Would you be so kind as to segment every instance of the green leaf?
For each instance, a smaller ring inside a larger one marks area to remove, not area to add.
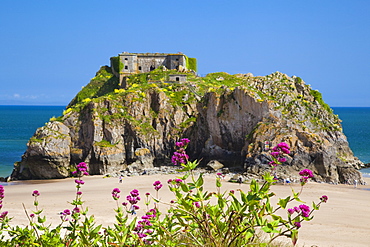
[[[198,178],[196,182],[195,181],[195,186],[196,188],[200,188],[204,183],[203,176],[203,174],[201,173]]]
[[[38,211],[33,211],[34,214],[37,215],[41,214],[43,211],[43,209],[42,209]]]
[[[220,209],[223,209],[224,208],[226,204],[225,200],[221,195],[218,199],[218,205]]]
[[[320,206],[314,202],[312,202],[312,206],[314,210],[319,210]]]
[[[245,239],[247,240],[255,235],[254,234],[254,233],[249,230],[248,230],[246,234],[244,236]]]
[[[270,183],[274,182],[274,176],[270,175],[270,173],[266,172],[263,176],[263,177],[265,181]]]
[[[185,183],[181,183],[180,185],[182,190],[185,192],[189,192],[190,191],[189,186]]]
[[[221,181],[221,180],[218,176],[216,179],[216,187],[220,188],[222,186]]]
[[[259,185],[255,179],[252,179],[250,186],[251,191],[255,193],[257,193],[259,190]]]
[[[184,182],[190,175],[190,173],[187,173],[183,176],[179,178],[182,179]]]
[[[279,201],[278,205],[280,205],[284,210],[286,207],[286,206],[290,200],[290,196],[289,196],[284,199],[279,199]]]
[[[291,237],[293,245],[294,246],[295,246],[298,240],[298,230],[294,229],[296,230],[292,230],[291,233]]]
[[[42,224],[43,223],[46,221],[46,217],[44,216],[42,217],[38,216],[38,223]]]

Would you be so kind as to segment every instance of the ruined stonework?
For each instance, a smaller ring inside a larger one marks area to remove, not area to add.
[[[169,70],[186,70],[186,56],[181,53],[176,54],[158,53],[132,53],[124,52],[118,55],[120,65],[118,71],[114,70],[113,61],[111,58],[111,66],[113,69],[113,73],[118,77],[121,84],[124,89],[126,86],[125,79],[132,74],[142,73],[146,73],[154,70],[161,66],[162,66]]]

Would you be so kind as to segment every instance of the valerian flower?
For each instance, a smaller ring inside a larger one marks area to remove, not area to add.
[[[287,159],[283,155],[290,154],[290,150],[289,152],[290,147],[285,142],[281,142],[276,146],[272,148],[272,152],[270,152],[271,157],[272,155],[272,161],[268,163],[275,169],[277,165],[281,164],[287,161]]]
[[[301,171],[300,170],[299,175],[301,175],[302,176],[300,180],[301,184],[301,186],[305,185],[308,181],[309,178],[313,178],[314,176],[312,171],[308,169],[305,169]]]
[[[294,209],[288,209],[288,213],[292,215],[295,211]]]
[[[184,138],[179,141],[175,143],[178,149],[176,151],[172,157],[171,160],[174,165],[186,164],[189,158],[185,151],[190,140],[186,138]]]
[[[162,188],[163,185],[162,184],[160,181],[155,181],[153,184],[155,190],[157,191]]]
[[[32,194],[32,196],[36,197],[39,196],[40,196],[40,194],[38,190],[34,190]]]
[[[323,202],[326,203],[328,199],[328,196],[324,195],[319,199]]]
[[[308,206],[304,204],[300,205],[299,207],[301,211],[302,216],[305,217],[309,217],[310,211],[310,210],[309,206]]]
[[[312,171],[308,169],[305,169],[301,171],[300,170],[299,175],[304,176],[309,178],[313,178],[314,176]]]
[[[114,200],[118,200],[120,197],[119,193],[121,192],[118,188],[114,188],[112,192],[112,196]]]

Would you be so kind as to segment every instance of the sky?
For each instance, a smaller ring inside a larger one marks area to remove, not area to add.
[[[173,0],[133,0],[129,1],[119,0],[67,0],[61,1],[39,0],[2,0],[0,7],[0,105],[67,105],[83,86],[89,83],[101,66],[109,64],[109,58],[124,51],[133,52],[155,52],[174,53],[181,52],[198,60],[198,74],[203,75],[208,73],[224,71],[231,74],[242,73],[251,73],[257,76],[263,76],[279,71],[290,76],[297,75],[313,88],[321,92],[326,103],[333,107],[370,107],[370,1],[350,0],[323,1],[247,0],[189,0],[185,1]]]

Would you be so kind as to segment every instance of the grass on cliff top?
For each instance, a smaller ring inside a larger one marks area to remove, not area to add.
[[[67,108],[71,107],[71,106],[89,101],[88,99],[91,99],[99,97],[111,92],[115,89],[119,87],[119,83],[118,79],[113,75],[110,67],[106,66],[102,66],[98,72],[97,72],[95,77],[91,79],[90,83],[85,86],[81,90],[69,104]]]
[[[165,70],[161,67],[148,73],[135,74],[128,77],[127,82],[127,88],[121,89],[117,78],[113,75],[110,67],[104,66],[96,73],[96,75],[76,96],[71,102],[68,107],[73,107],[77,111],[83,107],[91,101],[98,102],[102,100],[119,101],[125,100],[145,102],[148,90],[155,90],[164,92],[172,105],[181,107],[187,104],[200,99],[208,92],[214,92],[220,95],[226,92],[225,90],[231,91],[238,87],[245,89],[259,101],[266,101],[275,102],[276,108],[279,108],[286,116],[291,115],[293,119],[296,112],[300,111],[298,108],[314,109],[313,104],[307,97],[311,95],[314,99],[328,114],[332,120],[326,124],[314,119],[310,122],[315,122],[323,129],[332,129],[332,122],[339,126],[339,119],[335,117],[330,107],[323,101],[321,93],[310,88],[309,85],[304,85],[309,95],[303,95],[298,93],[296,89],[296,83],[301,84],[302,81],[300,77],[291,78],[284,74],[277,72],[270,75],[254,77],[237,74],[233,75],[223,72],[211,73],[203,77],[199,77],[192,73],[179,72],[175,70]],[[187,74],[187,83],[183,83],[169,82],[169,74]],[[314,116],[318,115],[309,113]]]

